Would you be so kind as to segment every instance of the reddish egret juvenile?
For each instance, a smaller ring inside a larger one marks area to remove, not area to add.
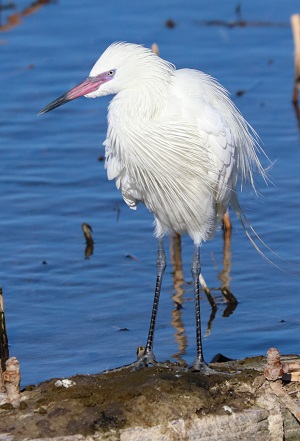
[[[146,348],[135,364],[141,366],[156,363],[153,348],[154,330],[163,274],[166,266],[166,259],[163,240],[164,235],[173,233],[188,234],[194,242],[194,251],[191,268],[194,287],[196,318],[196,356],[193,369],[209,372],[203,356],[201,333],[199,287],[200,263],[200,244],[213,237],[229,204],[233,208],[253,243],[245,225],[246,219],[239,205],[236,190],[238,184],[249,182],[255,190],[253,171],[266,178],[266,174],[257,156],[260,149],[255,133],[229,98],[227,92],[216,80],[200,71],[188,69],[176,70],[175,66],[140,45],[118,42],[108,47],[95,64],[86,80],[46,106],[40,113],[45,113],[83,95],[91,99],[111,94],[115,96],[109,104],[107,137],[105,141],[107,174],[109,180],[114,179],[127,205],[135,210],[140,201],[153,213],[155,220],[155,235],[158,239],[157,276],[152,313]]]

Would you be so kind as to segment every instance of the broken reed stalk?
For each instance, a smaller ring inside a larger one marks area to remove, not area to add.
[[[6,361],[7,361],[9,357],[8,340],[7,336],[5,320],[4,305],[3,299],[2,288],[0,288],[0,355],[2,372],[6,371]]]
[[[298,98],[300,81],[300,14],[293,14],[291,17],[291,24],[293,33],[294,43],[294,54],[295,72],[295,76],[292,102],[295,104],[299,103],[298,102]]]

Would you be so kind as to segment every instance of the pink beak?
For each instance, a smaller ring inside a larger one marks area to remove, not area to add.
[[[105,72],[101,74],[93,77],[89,77],[81,83],[76,86],[60,97],[53,101],[41,110],[38,115],[40,115],[50,111],[64,104],[81,96],[83,96],[98,89],[101,85],[105,83],[111,79]]]

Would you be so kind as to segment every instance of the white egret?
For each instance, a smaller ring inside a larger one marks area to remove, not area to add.
[[[228,93],[216,80],[200,71],[189,69],[176,70],[175,66],[142,46],[123,42],[117,42],[108,47],[93,67],[87,79],[45,107],[39,114],[47,112],[83,95],[91,99],[111,94],[115,95],[108,106],[108,128],[105,142],[107,175],[109,180],[114,179],[127,205],[135,210],[140,201],[153,213],[155,221],[155,235],[158,239],[157,278],[152,313],[146,347],[135,365],[142,366],[156,363],[153,348],[154,330],[163,274],[166,266],[166,259],[163,240],[164,235],[173,233],[188,234],[194,242],[194,251],[191,268],[194,287],[196,318],[196,357],[192,367],[196,370],[208,371],[203,355],[201,333],[199,284],[200,266],[200,244],[213,237],[229,204],[235,211],[252,243],[254,242],[246,228],[246,219],[240,207],[236,191],[238,185],[248,181],[254,189],[254,170],[266,180],[266,173],[258,158],[259,147],[255,133],[229,98]]]

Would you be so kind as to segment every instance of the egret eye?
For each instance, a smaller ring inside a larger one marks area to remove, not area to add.
[[[116,70],[114,69],[113,69],[107,72],[107,74],[108,76],[113,77],[115,74]]]

